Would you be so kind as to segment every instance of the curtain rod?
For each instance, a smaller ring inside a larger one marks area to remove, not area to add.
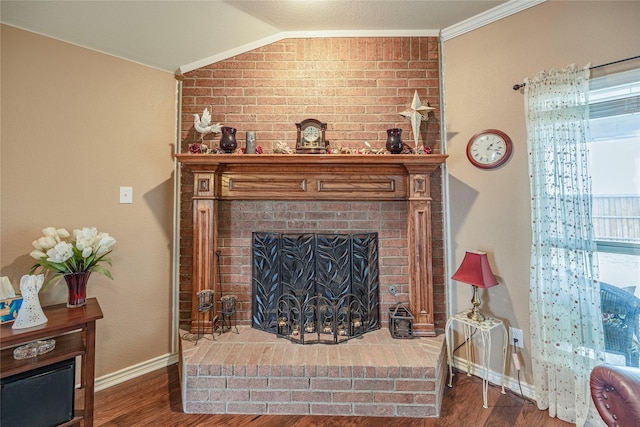
[[[631,57],[611,62],[591,67],[588,69],[592,70],[600,68],[607,66],[616,64],[640,58],[640,56],[633,56],[635,57]],[[513,86],[513,90],[518,90],[526,86],[526,83],[522,83],[520,84],[516,84]]]

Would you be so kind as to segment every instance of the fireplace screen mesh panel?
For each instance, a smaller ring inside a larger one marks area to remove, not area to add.
[[[300,343],[337,343],[376,329],[380,328],[379,302],[378,233],[348,234],[319,234],[315,233],[295,234],[268,232],[254,232],[252,238],[252,327],[279,335]]]

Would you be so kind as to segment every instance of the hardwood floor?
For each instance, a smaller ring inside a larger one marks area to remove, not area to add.
[[[96,393],[94,426],[159,426],[164,427],[179,426],[202,427],[223,426],[277,427],[334,427],[367,426],[374,427],[396,425],[406,427],[478,427],[482,426],[529,427],[568,427],[573,425],[550,417],[546,411],[539,411],[534,403],[524,400],[512,392],[502,395],[499,387],[490,385],[488,395],[489,409],[482,409],[482,383],[479,377],[468,377],[463,374],[455,375],[453,387],[445,389],[441,418],[435,419],[363,417],[316,416],[186,414],[182,412],[180,389],[177,364],[147,374]]]

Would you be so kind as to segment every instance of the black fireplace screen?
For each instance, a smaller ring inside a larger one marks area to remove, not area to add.
[[[268,232],[254,232],[252,242],[252,327],[279,335],[299,343],[338,343],[379,328],[379,282],[377,233],[351,234],[292,234]]]

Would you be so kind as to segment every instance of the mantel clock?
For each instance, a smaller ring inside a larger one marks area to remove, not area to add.
[[[297,131],[296,152],[299,154],[325,154],[326,152],[327,144],[325,140],[325,135],[327,124],[315,119],[307,119],[296,124]]]

